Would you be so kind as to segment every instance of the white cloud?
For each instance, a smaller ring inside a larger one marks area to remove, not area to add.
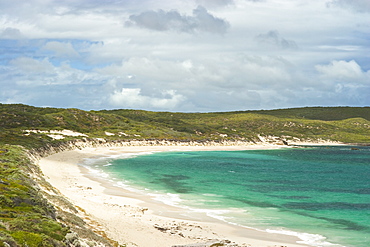
[[[20,39],[24,38],[22,34],[19,29],[10,27],[6,27],[1,33],[0,31],[0,38],[3,39]]]
[[[164,89],[169,88],[186,91],[193,90],[217,90],[227,88],[237,90],[266,88],[264,87],[277,88],[291,84],[291,66],[288,62],[281,58],[265,56],[251,56],[240,54],[241,55],[220,57],[219,56],[203,59],[177,61],[154,59],[143,57],[132,58],[127,61],[123,61],[121,65],[112,65],[97,71],[104,74],[121,78],[127,78],[127,76],[134,76],[136,82],[125,80],[125,83],[136,83],[142,87],[151,88],[155,87]]]
[[[141,93],[149,95],[153,92],[153,88],[162,92],[170,88],[174,90],[185,97],[183,104],[175,106],[179,109],[187,111],[191,111],[191,107],[203,110],[215,108],[224,110],[241,109],[241,105],[257,108],[263,104],[265,99],[259,96],[264,94],[265,91],[285,90],[287,88],[294,90],[300,85],[295,82],[299,79],[292,71],[292,65],[281,58],[241,55],[236,56],[214,57],[210,59],[198,60],[168,61],[146,58],[134,58],[124,62],[120,65],[113,65],[99,70],[99,73],[103,73],[107,75],[113,76],[119,80],[113,86],[115,92],[115,96],[122,98],[121,87],[128,87],[141,88]],[[159,94],[155,94],[157,98],[164,97]]]
[[[361,68],[357,63],[356,61],[352,60],[348,62],[342,60],[338,61],[337,62],[336,60],[327,65],[317,65],[316,68],[318,72],[320,72],[323,77],[334,80],[348,82],[352,83],[365,81],[366,79],[370,81],[370,72],[363,72]]]
[[[47,58],[46,58],[42,60],[37,60],[32,58],[26,57],[20,57],[10,61],[10,64],[16,67],[21,71],[25,73],[38,73],[38,74],[42,73],[49,74],[54,72],[54,68]]]
[[[272,108],[313,105],[346,105],[357,104],[370,105],[369,88],[370,18],[368,14],[368,1],[330,0],[322,1],[292,0],[246,0],[242,1],[224,0],[191,0],[187,1],[173,0],[155,1],[151,0],[133,1],[112,0],[100,1],[15,0],[0,2],[0,102],[20,102],[41,105],[81,107],[91,109],[131,106],[136,108],[155,109],[161,108],[179,111],[216,111],[220,110]],[[130,28],[125,25],[126,20],[132,23]],[[126,103],[125,97],[132,99]],[[351,96],[345,95],[346,90]]]
[[[141,109],[150,108],[160,110],[171,110],[176,108],[179,104],[185,100],[185,97],[181,95],[176,93],[176,91],[172,90],[167,90],[162,92],[162,97],[158,97],[146,95],[143,95],[140,88],[124,88],[120,91],[115,91],[110,97],[110,101],[113,106],[125,108],[130,108]]]
[[[370,1],[368,0],[333,0],[327,3],[330,7],[332,5],[342,7],[347,9],[349,8],[356,11],[361,12],[370,12]]]
[[[55,66],[46,58],[42,60],[39,60],[27,57],[20,57],[10,61],[11,68],[8,73],[11,79],[15,81],[17,84],[26,86],[57,85],[70,85],[77,84],[75,85],[103,84],[107,79],[108,77],[97,74],[93,72],[88,72],[73,68],[67,63],[63,63],[58,66]]]
[[[196,2],[198,5],[205,6],[207,8],[217,8],[226,6],[235,4],[234,3],[234,0],[211,0],[213,1],[205,0],[196,0]]]
[[[368,98],[370,91],[370,71],[364,71],[356,61],[352,60],[348,62],[343,60],[336,60],[326,65],[317,65],[316,68],[320,74],[318,79],[321,83],[319,90],[315,88],[314,92],[320,92],[321,96],[320,101],[326,104],[339,105],[354,105],[358,106],[365,105],[369,105]]]
[[[193,15],[191,16],[181,15],[178,11],[174,10],[168,11],[161,10],[155,11],[147,11],[137,15],[132,15],[128,18],[131,20],[125,24],[128,26],[136,25],[140,27],[158,31],[170,31],[189,32],[198,31],[203,32],[217,33],[222,34],[226,32],[229,27],[229,23],[224,20],[220,18],[215,17],[211,14],[202,6],[198,6],[197,8],[193,10]]]
[[[262,45],[280,48],[281,49],[291,49],[293,50],[298,49],[296,42],[282,38],[280,36],[278,32],[279,31],[273,30],[275,31],[269,31],[268,33],[264,34],[260,34],[255,38],[257,42],[261,44]]]
[[[111,65],[107,67],[97,70],[99,73],[103,73],[107,75],[121,77],[134,76],[138,82],[144,84],[151,85],[151,83],[175,83],[184,79],[188,77],[191,73],[186,66],[183,65],[183,62],[157,59],[153,59],[145,57],[134,57],[124,61],[118,65]]]
[[[63,42],[51,41],[52,42],[48,42],[44,45],[43,49],[47,50],[52,51],[59,57],[73,57],[71,58],[79,57],[79,53],[74,49],[71,43],[67,42]]]

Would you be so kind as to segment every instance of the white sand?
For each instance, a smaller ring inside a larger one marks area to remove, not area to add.
[[[66,151],[49,156],[40,160],[39,164],[47,181],[58,190],[75,205],[85,210],[89,217],[100,225],[110,238],[128,246],[151,247],[169,247],[176,245],[199,243],[203,243],[211,239],[226,239],[241,245],[258,247],[279,246],[297,247],[306,245],[296,243],[299,239],[291,236],[268,233],[231,225],[206,216],[200,213],[196,214],[187,212],[183,209],[169,206],[145,196],[112,185],[89,175],[87,170],[77,164],[86,158],[139,152],[184,150],[182,151],[229,150],[264,149],[278,147],[271,145],[253,145],[249,146],[216,146],[208,147],[202,146],[198,147],[192,146],[142,146],[114,148],[105,147],[99,148],[85,148],[81,150]]]

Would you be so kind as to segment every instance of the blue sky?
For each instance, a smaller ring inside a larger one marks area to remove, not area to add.
[[[91,110],[124,108],[160,111],[204,112],[315,106],[370,106],[370,0],[190,0],[186,1],[174,0],[155,1],[151,0],[98,0],[0,0],[0,103],[12,103]]]

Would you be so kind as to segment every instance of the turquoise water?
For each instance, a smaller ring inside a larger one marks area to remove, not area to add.
[[[303,242],[316,246],[347,246],[366,247],[370,246],[370,147],[342,147],[321,147],[290,149],[266,150],[187,152],[162,152],[138,155],[128,155],[95,162],[93,166],[95,170],[106,174],[119,184],[130,187],[151,195],[169,204],[186,207],[194,211],[199,211],[228,222],[271,232],[277,232],[299,236]]]

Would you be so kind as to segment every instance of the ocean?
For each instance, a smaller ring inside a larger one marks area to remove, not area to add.
[[[133,154],[128,154],[90,161],[85,164],[91,170],[116,184],[148,195],[167,204],[183,207],[195,212],[203,212],[212,217],[234,224],[265,231],[297,236],[305,243],[314,246],[370,247],[370,147],[330,146],[318,146],[316,147],[288,148],[269,150],[180,152],[160,152]]]

